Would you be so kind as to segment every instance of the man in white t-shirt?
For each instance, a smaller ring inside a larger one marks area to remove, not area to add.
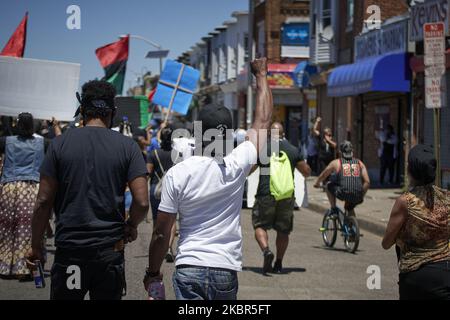
[[[256,78],[257,88],[255,120],[247,135],[247,140],[229,153],[225,152],[221,154],[217,150],[211,155],[207,155],[210,146],[204,140],[212,140],[204,137],[212,134],[214,142],[224,140],[224,129],[232,129],[232,116],[227,108],[210,104],[202,108],[199,115],[204,136],[202,156],[195,155],[172,167],[165,175],[157,220],[149,250],[149,264],[144,280],[146,291],[152,282],[161,280],[160,268],[168,247],[171,225],[179,213],[179,239],[175,265],[176,269],[173,276],[173,285],[177,299],[192,299],[213,300],[222,299],[233,300],[237,298],[238,283],[237,272],[242,270],[242,239],[240,216],[245,181],[252,168],[257,162],[258,154],[266,142],[268,130],[270,126],[273,108],[272,95],[267,82],[267,59],[263,58],[251,62],[252,71]]]

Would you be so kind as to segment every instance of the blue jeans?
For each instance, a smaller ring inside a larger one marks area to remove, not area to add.
[[[189,266],[178,266],[173,275],[173,285],[177,301],[178,300],[237,300],[238,283],[237,272],[232,270],[205,267]]]

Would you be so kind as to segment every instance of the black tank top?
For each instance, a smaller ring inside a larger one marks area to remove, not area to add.
[[[357,203],[361,201],[363,196],[363,186],[361,172],[361,168],[360,161],[354,158],[351,160],[347,160],[341,157],[340,162],[340,169],[337,175],[339,184],[341,188],[345,200],[353,203]]]

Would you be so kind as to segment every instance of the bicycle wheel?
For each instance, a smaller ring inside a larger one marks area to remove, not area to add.
[[[360,236],[359,226],[356,218],[352,216],[350,216],[345,218],[345,226],[346,232],[344,235],[344,244],[347,251],[351,253],[355,253],[358,248]]]
[[[327,247],[333,247],[335,243],[337,235],[337,227],[336,218],[331,216],[331,212],[327,211],[323,219],[321,231],[322,233],[322,237],[324,242]]]

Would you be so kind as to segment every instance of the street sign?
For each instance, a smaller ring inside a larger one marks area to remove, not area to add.
[[[445,73],[446,63],[445,52],[446,48],[445,43],[445,26],[444,22],[424,24],[423,30],[424,36],[424,43],[425,55],[424,59],[425,69],[425,96],[426,94],[425,104],[427,108],[433,109],[434,121],[433,120],[434,136],[434,142],[435,156],[437,161],[436,168],[436,185],[441,187],[441,160],[440,143],[441,145],[440,112],[441,108],[446,106],[446,78]]]
[[[438,23],[428,23],[424,25],[424,41],[425,57],[424,62],[425,66],[440,65],[445,65],[445,28],[444,23],[440,22]]]
[[[169,52],[169,50],[158,50],[156,51],[149,51],[146,56],[146,58],[155,59],[162,58],[166,58]]]
[[[424,24],[424,43],[425,55],[424,59],[425,69],[425,74],[426,78],[425,81],[426,107],[434,109],[444,107],[446,104],[446,80],[445,76],[446,64],[445,49],[446,51],[445,40],[445,25],[442,21],[435,23],[430,23]]]
[[[445,106],[446,96],[445,91],[446,93],[446,88],[445,77],[440,76],[438,77],[426,77],[425,80],[426,107],[431,109],[440,108]]]
[[[434,66],[429,66],[425,68],[425,76],[428,77],[439,77],[445,74],[446,69],[445,65],[432,65]]]

